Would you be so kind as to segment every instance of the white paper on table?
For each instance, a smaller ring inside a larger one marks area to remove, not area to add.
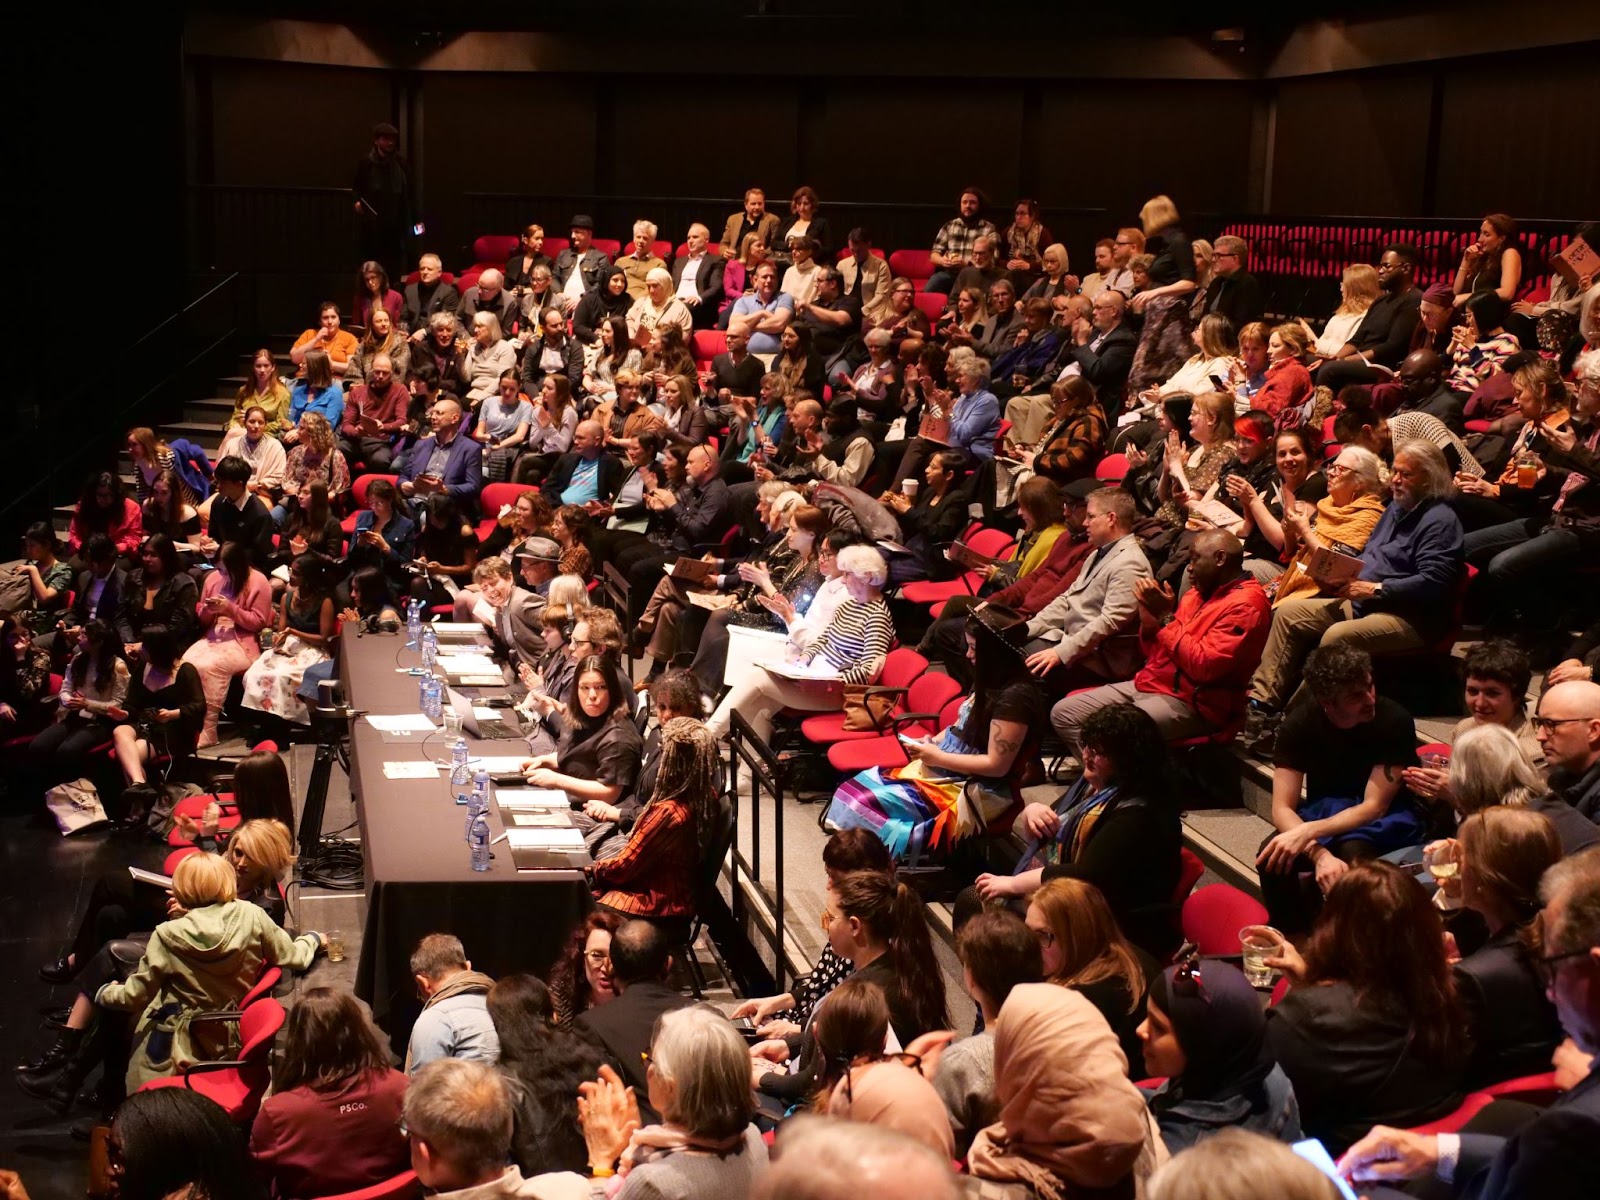
[[[558,789],[526,788],[496,788],[495,797],[500,808],[513,811],[555,810],[561,811],[570,810],[570,801],[565,791]]]
[[[483,654],[465,653],[457,653],[446,655],[439,655],[436,660],[437,667],[443,671],[452,673],[463,672],[475,672],[482,673],[493,669],[493,661],[486,650]]]
[[[506,683],[502,675],[458,675],[455,681],[464,686],[502,686]]]
[[[432,732],[437,728],[427,716],[419,713],[412,714],[382,715],[367,715],[366,719],[371,726],[383,732]]]
[[[535,849],[582,849],[584,845],[582,832],[575,828],[558,829],[540,828],[514,828],[507,831],[507,839],[512,848]]]
[[[444,622],[436,621],[432,623],[436,634],[452,633],[452,634],[484,632],[484,627],[476,622]]]
[[[481,769],[492,775],[504,775],[521,772],[524,763],[528,761],[529,755],[512,756],[477,757],[470,760],[470,765],[474,771]]]
[[[384,774],[386,778],[395,780],[408,779],[416,780],[425,779],[437,779],[439,767],[430,761],[393,761],[384,763]]]
[[[552,810],[543,812],[513,812],[511,819],[514,826],[521,827],[550,828],[572,828],[570,814]]]

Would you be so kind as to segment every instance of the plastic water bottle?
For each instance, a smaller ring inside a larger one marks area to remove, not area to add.
[[[473,817],[470,827],[469,843],[472,869],[477,872],[487,872],[490,868],[490,826],[485,812],[480,811]]]
[[[405,649],[414,649],[418,648],[422,624],[422,601],[418,598],[412,598],[408,604],[407,613],[407,639],[405,643]]]
[[[469,751],[467,742],[464,736],[458,736],[452,748],[451,785],[456,786],[467,785],[471,780],[471,773],[469,763]]]
[[[432,671],[437,661],[438,653],[438,641],[436,633],[431,623],[423,625],[420,636],[422,664],[425,671]]]
[[[486,815],[487,809],[486,801],[479,798],[474,789],[457,797],[463,801],[466,809],[465,832],[466,840],[470,846],[474,822],[481,815]]]
[[[431,674],[425,673],[418,677],[419,699],[419,712],[424,715],[428,715],[430,702],[429,695],[430,682],[432,678]]]
[[[442,719],[442,706],[443,686],[438,677],[430,673],[423,676],[424,713],[431,721],[438,722]]]
[[[474,773],[472,792],[473,800],[480,810],[487,811],[489,799],[489,775],[486,769],[480,768]]]

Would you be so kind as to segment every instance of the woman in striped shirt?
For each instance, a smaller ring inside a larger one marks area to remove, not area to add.
[[[881,669],[893,639],[893,623],[882,593],[889,572],[881,554],[871,546],[850,546],[839,553],[838,567],[849,594],[820,636],[799,657],[780,668],[804,678],[776,674],[756,663],[736,682],[707,723],[716,738],[727,738],[732,712],[737,709],[764,743],[771,740],[774,716],[785,707],[814,712],[838,711],[842,706],[843,684],[871,681]]]

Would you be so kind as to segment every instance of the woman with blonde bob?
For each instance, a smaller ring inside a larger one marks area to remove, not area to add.
[[[239,900],[237,866],[220,856],[202,853],[183,858],[174,872],[168,920],[154,931],[141,963],[127,981],[103,986],[94,1000],[102,1008],[139,1013],[126,1081],[130,1093],[151,1080],[172,1074],[190,1062],[227,1058],[232,1034],[228,1022],[189,1023],[194,1013],[235,1008],[266,966],[273,965],[301,970],[309,968],[324,939],[311,931],[291,939],[258,904]],[[242,828],[234,837],[234,847],[246,831]]]
[[[1143,315],[1143,327],[1129,377],[1129,390],[1135,393],[1154,386],[1171,376],[1189,355],[1190,305],[1197,287],[1195,256],[1190,239],[1181,228],[1177,207],[1168,196],[1159,195],[1146,202],[1139,214],[1146,240],[1144,253],[1150,260],[1145,272],[1149,285],[1135,293],[1128,306],[1134,313]]]
[[[1073,877],[1050,880],[1032,896],[1024,919],[1041,944],[1044,980],[1081,994],[1099,1011],[1121,1045],[1130,1078],[1143,1078],[1142,1044],[1136,1032],[1146,1016],[1145,994],[1148,982],[1159,972],[1159,965],[1149,955],[1129,942],[1121,931],[1102,892],[1093,885]]]
[[[1277,1200],[1339,1200],[1340,1192],[1329,1178],[1283,1143],[1243,1129],[1227,1129],[1176,1155],[1149,1179],[1145,1200],[1256,1200],[1267,1195]]]

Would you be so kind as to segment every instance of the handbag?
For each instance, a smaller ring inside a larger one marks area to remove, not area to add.
[[[49,789],[46,794],[46,805],[64,836],[107,822],[108,818],[93,782],[84,777],[73,781],[64,782]]]
[[[485,450],[483,457],[483,479],[493,482],[502,482],[509,479],[515,462],[520,452],[520,447],[503,447]]]
[[[903,689],[890,689],[862,683],[845,683],[843,687],[843,727],[846,731],[883,733],[887,723],[894,713],[897,695]]]

